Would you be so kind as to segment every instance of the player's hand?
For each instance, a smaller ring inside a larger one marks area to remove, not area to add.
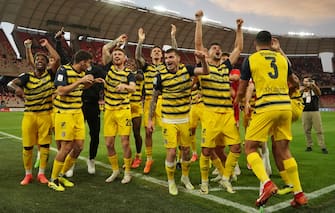
[[[121,35],[117,38],[118,42],[123,44],[126,43],[126,42],[128,38],[127,34],[123,34]]]
[[[201,60],[206,58],[206,53],[203,51],[201,51],[195,50],[194,54],[197,58]]]
[[[138,33],[138,38],[139,42],[143,42],[145,39],[145,34],[143,28],[139,28]]]
[[[147,128],[148,133],[152,133],[154,130],[154,122],[153,121],[149,119],[148,123]]]
[[[244,22],[245,21],[241,18],[240,18],[236,20],[236,24],[238,29],[240,29],[242,26]]]
[[[43,38],[44,39],[40,39],[39,41],[42,47],[43,46],[44,47],[48,45],[49,44],[48,40]]]
[[[176,33],[177,30],[175,25],[173,24],[171,24],[171,37],[175,37]]]
[[[280,50],[281,46],[280,48],[280,43],[278,39],[276,38],[272,38],[271,47],[272,49],[276,51]]]
[[[105,83],[105,80],[102,78],[95,78],[94,81],[94,83]]]
[[[86,84],[93,84],[94,80],[94,76],[90,74],[86,75],[85,76],[81,78],[81,83]]]
[[[198,10],[195,14],[195,19],[197,20],[201,20],[204,15],[204,14],[202,10]]]
[[[120,85],[116,86],[116,91],[120,92],[121,91],[125,91],[127,89],[127,85],[125,84],[118,84]]]
[[[62,27],[60,31],[59,31],[55,34],[54,38],[57,39],[61,38],[64,34],[64,27]]]
[[[26,48],[28,48],[26,49],[31,48],[32,44],[32,40],[30,39],[26,39],[24,42],[25,49]]]
[[[245,103],[244,110],[244,114],[248,116],[250,116],[251,109],[251,105],[249,103]]]
[[[17,87],[15,90],[15,95],[21,98],[24,98],[24,92],[22,88],[21,87]]]

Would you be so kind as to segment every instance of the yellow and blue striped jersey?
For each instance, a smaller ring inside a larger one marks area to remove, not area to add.
[[[179,119],[188,118],[188,114],[190,110],[190,99],[192,83],[191,82],[191,78],[194,74],[194,67],[190,66],[186,66],[180,63],[177,73],[172,73],[168,71],[157,74],[156,80],[155,89],[162,92],[162,119]]]
[[[141,70],[136,71],[138,72],[133,73],[135,76],[136,90],[135,92],[131,94],[130,99],[130,103],[133,104],[141,104],[142,100],[143,93],[143,89],[144,85],[143,74]],[[141,80],[139,80],[137,79],[137,75],[139,75],[143,78]]]
[[[155,76],[156,78],[157,73],[159,73],[165,70],[166,68],[164,64],[162,63],[156,65],[152,64],[145,64],[144,69],[143,67],[144,81],[145,97],[147,98],[151,98],[153,93],[153,83]]]
[[[222,113],[230,111],[233,111],[233,107],[231,93],[231,86],[229,78],[229,74],[232,67],[229,60],[227,60],[219,65],[220,66],[209,65],[209,75],[204,75],[198,76],[200,83],[201,87],[202,99],[207,110],[213,111],[217,112]]]
[[[247,57],[243,63],[242,67],[241,80],[249,80],[251,76],[255,85],[256,95],[257,99],[256,100],[255,109],[256,113],[261,112],[276,110],[291,110],[290,98],[288,94],[288,89],[287,80],[288,76],[292,73],[287,61],[286,58],[279,53],[269,50],[261,50]]]
[[[52,102],[52,95],[54,91],[54,85],[53,81],[54,75],[51,70],[45,70],[38,78],[33,71],[31,72],[25,73],[19,76],[23,89],[25,97],[25,112],[39,112],[48,111],[52,110],[53,105]]]
[[[57,95],[54,100],[54,106],[56,111],[60,111],[68,113],[77,113],[81,112],[82,102],[82,94],[84,86],[85,85],[80,85],[80,86],[76,88],[72,91],[65,95]],[[70,85],[79,80],[83,77],[85,76],[85,72],[78,72],[70,65],[64,65],[59,68],[59,69],[56,74],[55,81],[55,86],[65,86]]]
[[[130,95],[128,91],[117,91],[116,88],[119,84],[129,84],[129,82],[135,82],[135,78],[133,74],[131,73],[130,69],[126,68],[123,70],[117,70],[114,65],[111,65],[105,79],[104,97],[105,103],[105,108],[111,110],[115,110],[123,108],[130,108]]]

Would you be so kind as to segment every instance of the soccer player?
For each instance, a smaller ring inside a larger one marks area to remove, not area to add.
[[[271,146],[275,149],[273,153],[276,157],[278,161],[282,161],[288,178],[293,185],[294,197],[291,203],[292,206],[307,205],[307,199],[304,194],[300,183],[297,164],[295,160],[292,156],[289,147],[289,142],[292,138],[291,129],[292,109],[288,92],[287,80],[294,85],[297,84],[292,77],[292,72],[286,58],[279,53],[271,50],[272,34],[267,31],[261,31],[256,35],[255,43],[257,52],[247,57],[243,63],[241,73],[241,79],[237,97],[234,103],[239,103],[244,96],[250,77],[254,81],[257,99],[256,101],[255,112],[250,123],[245,136],[245,151],[247,155],[247,160],[258,179],[264,184],[264,188],[256,202],[257,207],[264,205],[271,196],[276,193],[278,189],[276,185],[272,182],[267,174],[261,158],[257,150],[260,143],[266,142],[270,133],[273,134],[274,141]]]
[[[84,118],[88,125],[89,129],[90,140],[89,151],[89,158],[87,161],[87,170],[89,174],[95,174],[95,159],[98,149],[99,144],[100,122],[100,111],[99,100],[102,100],[103,88],[103,84],[95,84],[90,87],[84,90],[82,94],[82,100],[83,104],[82,107]],[[62,64],[67,64],[71,62],[71,56],[65,50],[62,46],[62,42],[64,42],[64,27],[59,31],[55,34],[56,46],[56,50],[60,56]],[[106,75],[105,71],[98,65],[92,65],[86,72],[86,74],[92,74],[94,78],[99,78],[103,79]],[[75,164],[66,172],[65,177],[72,177]]]
[[[132,164],[130,168],[138,168],[141,164],[142,158],[141,160],[142,141],[141,132],[141,128],[143,109],[143,94],[144,78],[142,70],[138,68],[136,61],[133,59],[128,59],[126,63],[126,67],[131,70],[131,72],[135,75],[136,85],[136,91],[131,95],[130,99],[130,103],[132,119],[132,128],[135,141],[136,150],[136,154]]]
[[[162,132],[166,149],[166,156],[165,167],[167,175],[169,188],[169,193],[172,195],[178,195],[178,190],[175,182],[174,175],[176,168],[176,150],[179,145],[182,152],[182,173],[181,182],[185,185],[186,189],[191,190],[194,188],[189,179],[190,161],[190,138],[189,131],[190,129],[189,120],[191,86],[191,76],[195,75],[208,74],[208,66],[206,62],[204,53],[196,51],[195,54],[201,61],[202,67],[195,68],[191,66],[186,66],[180,63],[180,57],[176,49],[172,48],[165,52],[165,56],[166,70],[158,73],[154,81],[154,88],[150,110],[148,124],[148,129],[151,133],[154,129],[153,117],[159,94],[162,94]]]
[[[59,141],[60,145],[60,148],[54,160],[51,178],[48,186],[56,191],[64,191],[65,189],[62,185],[66,187],[73,187],[74,184],[62,176],[71,168],[80,154],[83,148],[85,135],[85,131],[84,118],[82,110],[82,100],[81,98],[83,89],[91,86],[94,82],[98,83],[102,83],[104,79],[94,79],[93,75],[85,75],[85,71],[91,66],[92,56],[88,51],[80,50],[74,54],[74,60],[72,65],[64,65],[60,67],[56,74],[55,80],[56,92],[57,95],[54,100],[55,116],[55,140]]]
[[[25,178],[19,183],[22,185],[27,185],[33,180],[32,171],[32,165],[33,145],[39,145],[40,155],[40,161],[37,179],[40,183],[47,184],[48,180],[45,176],[45,169],[47,165],[47,161],[49,154],[49,148],[52,140],[51,135],[52,120],[51,119],[52,104],[53,84],[55,73],[60,63],[60,57],[46,39],[41,39],[40,44],[46,48],[50,54],[55,60],[50,69],[47,69],[49,59],[47,55],[40,52],[35,54],[34,61],[34,70],[23,74],[9,83],[8,86],[15,89],[15,94],[25,99],[25,108],[22,123],[22,130],[23,160],[25,171]],[[27,53],[31,53],[31,41],[25,41],[25,44]]]
[[[190,119],[190,127],[191,141],[191,145],[192,153],[191,162],[195,162],[198,158],[198,156],[196,146],[196,130],[199,122],[199,120],[201,124],[203,119],[203,110],[204,106],[201,95],[201,91],[200,84],[197,77],[195,75],[192,79],[192,87],[191,98]]]
[[[151,54],[150,55],[151,59],[151,63],[146,63],[142,55],[142,46],[145,39],[145,35],[144,31],[141,27],[138,31],[138,43],[135,54],[135,59],[140,63],[140,67],[143,71],[144,75],[145,99],[144,104],[144,114],[143,118],[146,131],[145,142],[146,162],[143,173],[148,174],[150,171],[153,163],[152,154],[152,147],[153,143],[152,138],[152,132],[148,130],[147,125],[148,127],[148,119],[149,115],[150,107],[153,91],[153,80],[157,73],[165,69],[165,66],[162,61],[163,57],[163,53],[162,49],[158,46],[154,46],[151,50]],[[159,97],[155,113],[154,114],[154,120],[159,126],[161,123],[161,97]],[[175,25],[171,25],[171,33],[172,47],[177,49],[177,43],[175,38],[176,30]]]
[[[222,59],[222,50],[220,44],[213,42],[208,50],[209,75],[199,77],[203,99],[205,107],[204,114],[205,119],[202,125],[202,144],[201,142],[202,152],[200,158],[201,184],[200,192],[203,194],[208,194],[208,187],[209,159],[211,158],[213,164],[219,171],[219,173],[222,177],[220,184],[227,189],[228,193],[235,193],[229,180],[232,174],[241,152],[239,131],[235,123],[233,105],[231,95],[231,89],[229,75],[232,68],[232,64],[236,64],[243,47],[242,19],[236,19],[237,26],[235,46],[228,59],[224,61]],[[199,11],[195,14],[196,18],[195,43],[196,50],[200,50],[204,49],[202,42],[202,22],[203,12]],[[221,161],[216,154],[215,149],[216,146],[229,146],[230,150],[224,168]]]
[[[125,168],[124,178],[121,181],[122,184],[126,184],[130,182],[132,178],[130,173],[131,165],[131,151],[129,141],[132,120],[131,115],[130,103],[129,99],[130,93],[134,93],[136,90],[135,77],[131,70],[125,67],[126,55],[124,50],[117,47],[113,49],[111,57],[112,61],[106,67],[108,70],[105,80],[105,92],[104,97],[105,103],[104,126],[104,131],[105,141],[108,153],[108,157],[113,171],[111,175],[105,181],[109,183],[114,181],[120,173],[118,162],[118,156],[115,150],[115,136],[120,134],[123,151],[123,157]],[[110,43],[106,45],[112,46]],[[103,49],[107,49],[104,45]],[[106,55],[102,57],[106,57]]]
[[[298,83],[294,84],[288,82],[288,84],[290,100],[292,108],[292,122],[294,122],[301,118],[302,112],[304,107],[301,92],[300,94],[299,78],[294,74],[292,74],[292,79]],[[278,190],[277,194],[283,195],[289,193],[293,191],[293,186],[289,179],[287,175],[287,171],[286,171],[282,161],[280,159],[276,158],[276,155],[274,155],[277,168],[278,168],[279,172],[280,175],[285,184],[283,188]],[[279,40],[276,38],[272,38],[272,43],[271,47],[274,51],[278,52],[285,57],[289,64],[290,66],[291,64],[288,58],[282,49],[281,49]],[[273,147],[272,151],[276,152],[275,147]],[[273,137],[271,137],[272,141],[274,141]],[[269,162],[269,159],[265,160]]]

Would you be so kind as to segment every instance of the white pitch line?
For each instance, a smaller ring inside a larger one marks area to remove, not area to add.
[[[186,189],[182,187],[178,187],[178,190],[187,193],[191,194],[198,197],[213,201],[222,205],[229,206],[233,207],[240,210],[244,212],[248,212],[255,213],[260,212],[256,209],[248,206],[243,205],[239,203],[235,202],[222,198],[212,195],[204,195],[200,194],[199,190],[186,190]],[[138,178],[161,186],[168,187],[167,181],[160,180],[155,178],[138,173],[134,172],[132,172],[133,176]],[[18,140],[22,140],[22,138],[0,131],[0,134],[4,135],[10,138],[13,138]],[[96,164],[108,169],[110,169],[110,165],[103,163],[99,161],[95,161]],[[80,156],[78,158],[86,162],[87,158]],[[57,149],[53,147],[50,147],[51,150],[57,152]]]
[[[5,139],[11,138],[9,137],[0,137],[0,140]]]
[[[198,190],[187,190],[182,187],[178,187],[178,190],[187,193],[191,194],[195,196],[210,200],[223,205],[233,207],[245,212],[253,212],[258,213],[259,211],[258,209],[247,206],[228,200],[210,194],[206,195],[202,195]],[[132,172],[133,176],[152,183],[166,187],[168,186],[166,181],[161,180],[135,172]],[[330,186],[329,186],[316,191],[310,193],[306,193],[306,195],[309,199],[313,199],[321,196],[335,190],[335,184]],[[274,212],[290,206],[290,200],[288,200],[265,208],[265,212]],[[7,136],[6,138],[13,138],[18,140],[22,140],[22,138],[0,131],[0,134]],[[234,189],[239,190],[258,190],[258,187],[234,187]],[[110,165],[103,163],[97,160],[95,163],[105,168],[110,169]],[[80,156],[78,158],[84,161],[88,160],[87,158]],[[221,188],[213,188],[209,191],[219,191]],[[50,150],[57,152],[56,148],[51,147]]]
[[[313,192],[309,193],[305,193],[305,194],[309,200],[319,197],[330,192],[335,190],[335,184],[329,186]],[[266,207],[265,210],[267,212],[274,212],[290,206],[290,199],[289,201],[285,201],[274,205],[272,206]]]
[[[259,187],[255,187],[241,186],[234,186],[233,189],[237,191],[242,190],[257,191],[259,191]],[[214,188],[210,188],[209,192],[210,191],[221,191],[223,190],[221,186],[221,189],[220,187],[216,187]]]

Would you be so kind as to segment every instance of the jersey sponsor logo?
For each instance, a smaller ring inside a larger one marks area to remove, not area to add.
[[[131,120],[127,119],[126,120],[126,126],[131,126]]]
[[[57,77],[57,81],[63,81],[64,77],[62,74],[59,74]]]
[[[156,85],[157,85],[157,78],[156,76],[153,80],[153,84]]]

